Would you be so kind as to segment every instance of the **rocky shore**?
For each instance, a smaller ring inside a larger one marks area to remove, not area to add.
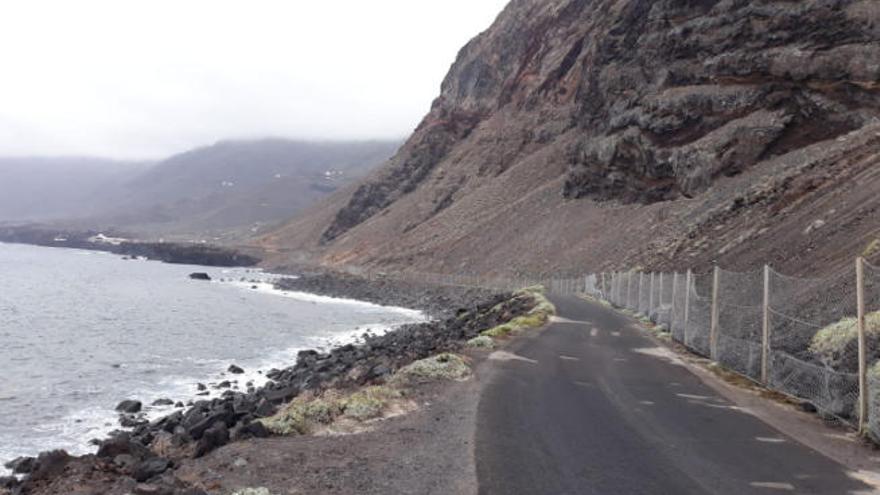
[[[381,277],[369,279],[335,272],[318,272],[305,274],[296,278],[283,278],[275,282],[277,289],[291,291],[298,291],[327,296],[360,300],[386,306],[394,306],[420,310],[435,318],[441,319],[452,315],[460,309],[470,307],[473,301],[484,299],[492,296],[498,292],[478,288],[422,284],[397,280],[389,277]]]
[[[535,303],[530,299],[511,295],[457,287],[431,287],[385,281],[378,284],[348,276],[322,274],[281,281],[278,287],[288,290],[306,290],[320,294],[360,299],[383,304],[404,305],[432,313],[436,319],[430,322],[406,325],[381,336],[364,335],[363,344],[342,346],[325,353],[312,350],[300,352],[295,364],[283,369],[273,369],[266,374],[270,381],[263,387],[242,392],[226,390],[220,398],[193,402],[192,406],[151,422],[134,421],[131,429],[114,433],[110,438],[97,442],[97,454],[73,457],[62,451],[45,452],[34,458],[21,458],[6,464],[23,478],[0,478],[0,494],[98,493],[171,494],[208,493],[194,487],[192,480],[180,480],[175,473],[181,467],[228,443],[271,435],[260,419],[272,416],[284,404],[306,392],[313,394],[329,389],[354,390],[366,386],[383,384],[398,370],[418,360],[441,353],[463,349],[466,342],[486,330],[505,323],[532,310]]]
[[[0,226],[0,242],[34,245],[48,247],[59,247],[103,251],[131,257],[140,257],[175,264],[187,264],[224,267],[248,267],[257,265],[261,260],[256,256],[239,252],[235,250],[210,245],[194,243],[148,242],[109,238],[96,231],[81,231],[55,230],[44,227],[26,226]]]

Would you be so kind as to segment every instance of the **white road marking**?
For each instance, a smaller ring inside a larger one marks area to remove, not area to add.
[[[699,395],[688,394],[680,393],[675,394],[680,397],[689,399],[698,400],[712,400],[713,398],[714,397]]]
[[[619,337],[621,336],[621,332],[617,331],[613,331],[612,333],[611,331],[611,335],[615,337]]]
[[[756,440],[760,442],[769,443],[785,443],[785,439],[781,438],[773,437],[756,437]]]
[[[563,360],[574,361],[579,361],[580,359],[578,358],[564,355],[560,355],[559,358]]]
[[[583,324],[588,325],[592,323],[588,321],[580,321],[568,319],[563,317],[555,316],[551,316],[549,320],[553,323],[558,323],[579,324]]]
[[[505,351],[495,351],[488,356],[488,359],[496,361],[521,361],[535,364],[539,363],[537,361],[527,358]]]
[[[794,491],[795,487],[789,483],[771,482],[751,482],[750,485],[754,487],[761,488],[766,488],[787,491]]]
[[[593,337],[594,337],[598,336],[599,332],[599,329],[594,327],[590,332],[590,336]]]

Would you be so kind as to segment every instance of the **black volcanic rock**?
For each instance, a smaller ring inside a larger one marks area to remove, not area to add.
[[[210,281],[211,277],[206,273],[202,272],[194,272],[189,275],[189,278],[195,280],[199,280]]]
[[[140,412],[142,408],[142,402],[135,400],[124,400],[117,405],[115,409],[120,412],[130,414],[132,414]]]

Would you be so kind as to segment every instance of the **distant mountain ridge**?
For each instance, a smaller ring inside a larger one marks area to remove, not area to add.
[[[84,158],[36,158],[0,159],[0,222],[53,221],[62,225],[125,231],[149,237],[175,237],[220,240],[251,235],[267,225],[286,219],[336,190],[349,184],[392,155],[399,145],[397,141],[302,141],[273,139],[221,141],[213,145],[194,149],[154,163],[132,163]]]

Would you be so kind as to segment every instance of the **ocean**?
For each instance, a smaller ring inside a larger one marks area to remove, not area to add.
[[[109,253],[0,243],[0,419],[0,464],[21,455],[33,455],[44,450],[62,448],[75,455],[94,450],[88,442],[119,428],[115,405],[123,399],[142,400],[151,419],[173,411],[175,406],[149,406],[155,399],[170,399],[176,402],[215,397],[224,391],[213,386],[226,379],[243,392],[249,382],[259,387],[267,370],[293,365],[298,351],[309,348],[326,349],[354,341],[367,330],[377,334],[399,325],[425,320],[422,313],[408,309],[383,307],[362,302],[273,290],[271,283],[273,276],[254,269],[235,269],[166,264],[147,260],[127,260]],[[189,280],[189,272],[209,272],[212,282]],[[232,363],[246,370],[237,376],[225,372]],[[205,384],[210,395],[196,397],[198,383]]]

